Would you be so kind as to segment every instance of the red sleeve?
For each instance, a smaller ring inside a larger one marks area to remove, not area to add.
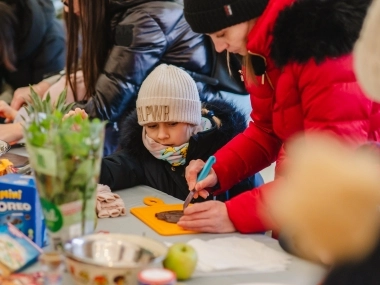
[[[277,180],[265,184],[259,187],[243,193],[233,198],[225,203],[227,208],[228,214],[237,231],[241,233],[252,233],[263,232],[269,230],[278,230],[275,222],[271,215],[266,202],[268,196],[273,190],[273,189],[278,182]]]
[[[251,122],[248,128],[242,133],[238,135],[215,154],[216,162],[213,167],[217,175],[220,186],[220,190],[216,191],[215,194],[220,193],[230,188],[240,181],[260,171],[275,161],[280,148],[283,142],[276,136],[272,132],[264,130],[255,123]]]

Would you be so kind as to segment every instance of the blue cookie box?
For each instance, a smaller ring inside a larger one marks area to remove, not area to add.
[[[43,247],[46,239],[45,234],[45,227],[43,215],[37,190],[35,186],[34,178],[31,176],[19,174],[8,174],[0,177],[0,225],[5,225],[10,222],[40,247]]]

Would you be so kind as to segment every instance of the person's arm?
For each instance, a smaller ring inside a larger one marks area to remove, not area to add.
[[[5,123],[9,123],[13,121],[15,118],[17,114],[17,111],[9,106],[5,101],[0,100],[0,117],[5,118]]]
[[[206,197],[210,191],[215,195],[220,194],[234,186],[234,185],[267,167],[276,160],[280,149],[283,143],[274,133],[272,125],[272,105],[266,103],[273,100],[274,92],[269,86],[259,86],[253,92],[250,98],[252,102],[257,102],[262,105],[253,106],[251,114],[252,120],[247,128],[215,153],[216,161],[209,174],[204,180],[197,182],[197,175],[203,167],[204,162],[200,160],[191,161],[186,168],[186,179],[188,183],[189,190],[194,189],[198,191],[200,196]]]
[[[144,179],[144,175],[143,170],[138,162],[126,153],[126,152],[122,150],[103,158],[101,164],[101,170],[99,180],[100,184],[108,185],[112,190],[119,190],[132,187],[143,183]]]
[[[269,230],[278,230],[278,227],[270,212],[267,202],[273,192],[273,190],[280,182],[279,180],[275,180],[259,187],[243,193],[233,198],[225,203],[227,209],[228,217],[238,232],[243,233],[254,233],[263,232]]]
[[[30,88],[31,87],[27,86],[26,87],[22,87],[15,90],[12,101],[10,106],[15,110],[19,110],[25,103],[30,101]],[[33,90],[42,98],[48,89],[62,77],[62,75],[58,74],[49,77],[36,84],[32,85]]]
[[[11,144],[23,138],[23,128],[21,124],[22,123],[12,123],[10,124],[0,124],[0,139],[7,142]]]
[[[220,189],[213,194],[217,194],[231,188],[235,184],[267,167],[276,160],[277,156],[283,142],[272,132],[267,132],[259,126],[259,122],[250,122],[248,128],[242,133],[238,135],[222,148],[215,153],[216,161],[213,168],[217,175],[220,186]]]
[[[228,201],[224,203],[217,201],[208,201],[195,204],[185,209],[183,216],[178,223],[178,225],[188,230],[215,233],[224,233],[236,231],[243,233],[257,233],[269,230],[278,230],[278,226],[273,218],[267,205],[267,201],[271,193],[274,186],[279,181],[275,181],[263,185],[252,190],[244,192]]]
[[[167,43],[166,38],[157,22],[147,14],[142,12],[136,12],[128,15],[116,28],[116,42],[111,51],[106,62],[105,67],[96,84],[96,92],[84,107],[84,108],[91,118],[97,117],[103,120],[117,121],[126,110],[134,109],[138,91],[143,81],[146,77],[154,68],[163,55]]]

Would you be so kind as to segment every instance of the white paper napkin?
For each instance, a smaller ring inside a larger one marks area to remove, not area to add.
[[[195,239],[189,241],[188,244],[192,245],[196,250],[198,255],[197,271],[206,272],[218,271],[232,269],[248,269],[255,272],[265,272],[284,271],[290,262],[290,256],[286,254],[271,248],[262,243],[253,240],[249,238],[231,237],[219,238],[206,241]]]

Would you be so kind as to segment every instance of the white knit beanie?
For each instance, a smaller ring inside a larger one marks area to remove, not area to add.
[[[201,104],[198,91],[196,84],[189,74],[177,67],[172,65],[161,64],[152,71],[143,82],[139,91],[136,105],[139,125],[144,125],[153,122],[180,122],[198,125],[201,123]]]

